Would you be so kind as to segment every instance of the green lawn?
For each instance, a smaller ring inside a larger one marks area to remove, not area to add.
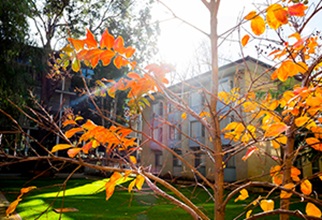
[[[167,201],[156,196],[146,187],[142,191],[138,192],[128,193],[126,188],[122,186],[117,187],[116,191],[109,201],[105,201],[105,195],[104,186],[107,179],[102,180],[78,179],[73,179],[68,182],[64,195],[59,185],[65,180],[61,179],[39,179],[24,186],[26,180],[8,179],[0,179],[0,188],[9,201],[13,201],[19,193],[21,187],[36,185],[38,188],[23,197],[23,199],[17,210],[23,220],[36,219],[59,219],[59,214],[55,213],[53,209],[62,207],[75,208],[79,210],[78,212],[71,212],[62,214],[62,220],[103,219],[137,219],[141,220],[150,219],[156,220],[161,219],[171,220],[188,219],[193,219],[181,209],[171,204]],[[213,214],[213,204],[209,199],[207,193],[200,188],[188,187],[184,187],[183,191],[190,198],[211,217]],[[243,212],[244,208],[251,200],[235,202],[231,200],[226,209],[226,219],[234,219],[239,213]],[[276,216],[271,216],[264,219],[274,220],[279,218]],[[258,196],[253,194],[250,198],[254,199]],[[259,207],[253,212],[260,212]]]

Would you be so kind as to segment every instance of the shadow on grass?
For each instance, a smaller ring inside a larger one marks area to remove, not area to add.
[[[183,211],[182,209],[171,204],[167,201],[154,195],[151,191],[145,188],[144,191],[128,193],[126,186],[129,183],[124,183],[123,186],[118,186],[113,196],[107,201],[105,201],[105,190],[104,185],[108,179],[99,180],[79,179],[73,179],[68,182],[64,194],[60,185],[65,180],[61,179],[40,179],[28,184],[28,186],[33,185],[37,185],[37,189],[24,196],[22,201],[17,210],[23,220],[35,219],[39,219],[43,220],[48,219],[59,219],[60,215],[52,210],[55,208],[77,208],[78,212],[70,212],[61,214],[61,219],[66,220],[110,219],[123,220],[129,219],[148,220],[179,220],[192,219],[190,215]],[[213,213],[213,202],[209,199],[209,195],[203,190],[199,188],[189,187],[179,189],[212,219]],[[18,195],[26,180],[0,180],[0,188],[9,201],[13,201]],[[235,203],[231,200],[226,207],[226,220],[233,219],[245,210],[243,209],[253,200],[259,196],[255,194],[245,201],[239,201]],[[293,208],[299,208],[304,210],[304,205],[298,203],[293,205]],[[272,216],[261,219],[276,220],[278,216]],[[259,207],[253,209],[253,213],[257,213],[261,211]],[[244,219],[244,215],[238,219]],[[293,217],[290,219],[299,219]]]

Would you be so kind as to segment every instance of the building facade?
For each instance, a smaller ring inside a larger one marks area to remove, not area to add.
[[[181,156],[190,164],[197,168],[203,175],[212,181],[214,172],[213,161],[207,154],[211,149],[212,144],[206,128],[191,112],[187,114],[180,110],[180,105],[176,105],[173,101],[169,102],[165,96],[171,95],[176,100],[184,105],[188,105],[193,112],[199,115],[208,113],[209,100],[210,94],[206,91],[210,91],[211,84],[211,73],[207,72],[185,81],[169,87],[171,94],[161,95],[157,95],[150,108],[146,108],[143,113],[143,123],[142,127],[143,133],[147,134],[151,137],[143,137],[142,144],[141,161],[144,166],[150,167],[150,171],[163,176],[180,177],[190,179],[195,178],[194,172],[173,155],[174,152]],[[241,93],[245,93],[251,85],[253,91],[259,91],[277,90],[277,86],[271,83],[270,74],[274,68],[249,56],[223,66],[219,68],[219,91],[230,91],[234,88],[239,88]],[[262,176],[261,178],[268,178],[269,168],[273,161],[266,157],[252,157],[245,161],[241,160],[245,153],[245,149],[235,155],[225,154],[224,158],[225,164],[224,175],[227,182]],[[223,117],[220,122],[221,129],[234,120],[236,112],[243,114],[242,110],[230,111],[230,106],[226,106],[218,100],[217,110]],[[231,147],[229,141],[222,136],[222,143],[224,148]],[[247,114],[242,117],[248,118]],[[265,146],[269,151],[269,146]],[[169,152],[168,148],[173,151]]]

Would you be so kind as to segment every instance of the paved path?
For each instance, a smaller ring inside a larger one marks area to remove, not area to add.
[[[22,220],[21,217],[17,214],[16,213],[11,215],[11,216],[7,218],[6,215],[6,210],[10,203],[8,201],[5,197],[1,191],[0,194],[0,220]]]

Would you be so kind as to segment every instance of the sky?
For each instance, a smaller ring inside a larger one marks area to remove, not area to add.
[[[205,62],[210,55],[205,50],[209,49],[209,40],[207,36],[192,27],[177,19],[170,19],[174,17],[165,6],[160,3],[157,3],[153,12],[154,18],[160,21],[161,34],[159,40],[160,59],[174,64],[178,67],[178,71],[184,71],[191,63],[196,62],[196,54],[199,54],[198,58]],[[199,28],[204,32],[209,33],[210,25],[209,15],[208,11],[200,0],[162,0],[162,2],[170,8],[176,15]],[[244,15],[243,11],[250,11],[251,7],[250,1],[232,0],[223,0],[220,6],[219,17],[219,33],[222,33],[235,26],[239,18]],[[219,51],[223,59],[219,62],[223,64],[228,61],[232,61],[238,59],[240,56],[237,51],[239,45],[234,42],[228,42]],[[230,35],[230,38],[236,38],[238,35]],[[247,6],[244,2],[248,2]],[[233,3],[234,7],[230,7]]]
[[[207,70],[207,57],[211,56],[206,52],[209,47],[209,40],[205,35],[181,21],[177,19],[173,19],[173,15],[169,11],[162,3],[156,3],[153,11],[154,19],[160,21],[161,34],[159,40],[159,53],[158,58],[162,61],[174,64],[177,68],[178,72],[198,71],[203,72]],[[263,0],[222,0],[220,5],[218,19],[218,33],[220,34],[235,26],[241,18],[243,18],[246,14],[267,1]],[[176,15],[201,29],[203,31],[209,33],[209,14],[201,0],[162,0],[163,3],[173,11]],[[239,40],[247,31],[241,29],[240,36],[237,31],[229,35],[228,40],[223,45],[219,47],[219,64],[222,65],[228,62],[240,59],[242,56],[240,49]],[[254,43],[250,42],[244,49],[244,56],[248,55],[266,62],[271,61],[258,56]],[[313,30],[322,30],[321,23],[322,17],[321,12],[314,21],[310,22],[310,26],[307,30],[308,35]],[[203,64],[201,68],[196,67],[199,63]],[[249,29],[249,24],[244,26]]]

